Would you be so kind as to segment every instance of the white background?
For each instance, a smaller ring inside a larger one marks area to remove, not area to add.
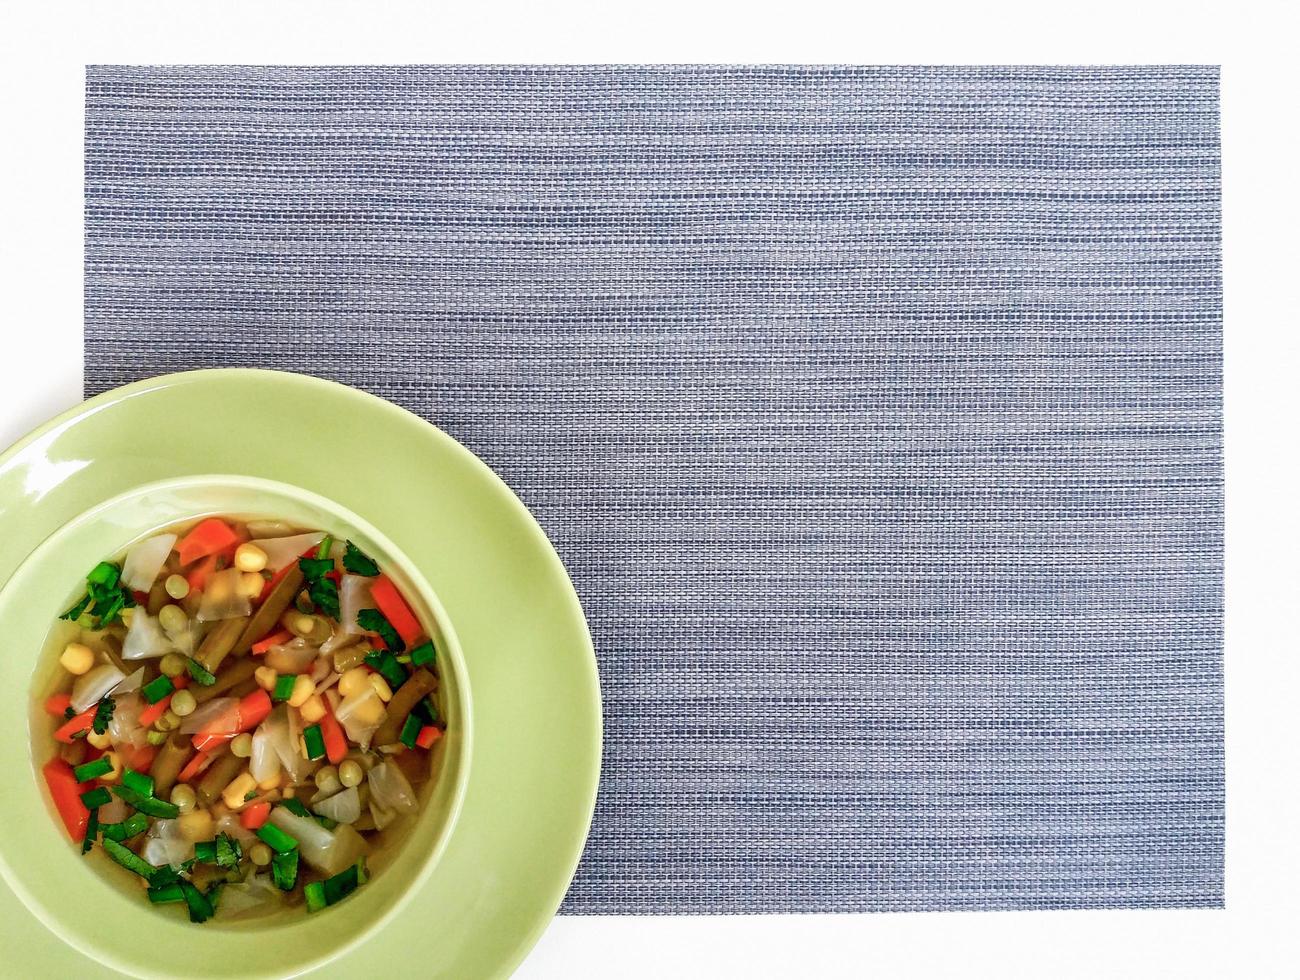
[[[474,0],[446,13],[430,2],[34,2],[9,4],[1,13],[0,188],[0,446],[81,399],[83,66],[87,63],[702,62],[990,63],[1194,62],[1223,64],[1228,535],[1227,680],[1228,830],[1226,910],[707,917],[557,918],[517,977],[857,977],[1263,977],[1300,975],[1300,821],[1296,727],[1300,652],[1295,633],[1300,585],[1296,510],[1297,386],[1297,155],[1296,18],[1283,3],[1138,2],[896,3],[878,10],[865,2],[737,3],[505,3]]]

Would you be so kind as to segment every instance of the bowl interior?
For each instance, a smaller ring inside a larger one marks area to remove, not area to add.
[[[0,686],[9,702],[0,713],[0,739],[10,776],[0,800],[0,870],[13,890],[53,932],[91,957],[124,972],[141,976],[245,977],[290,975],[329,961],[357,943],[388,918],[434,869],[458,813],[469,771],[469,700],[463,658],[450,622],[429,585],[397,547],[361,517],[320,496],[285,484],[241,476],[216,475],[178,479],[139,487],[76,517],[37,548],[0,591],[0,622],[5,624],[6,654],[0,661]],[[142,888],[132,888],[129,873],[101,874],[79,852],[67,838],[44,789],[39,769],[55,752],[50,734],[56,724],[41,708],[59,670],[49,647],[61,637],[50,629],[90,567],[158,529],[187,519],[220,513],[275,517],[349,538],[375,558],[404,591],[433,635],[439,654],[440,691],[448,732],[435,746],[437,773],[424,787],[421,811],[403,840],[377,861],[373,878],[340,906],[312,916],[296,908],[244,922],[214,920],[196,926],[170,909],[151,909]]]

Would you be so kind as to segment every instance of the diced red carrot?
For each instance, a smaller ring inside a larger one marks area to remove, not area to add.
[[[293,634],[287,629],[281,629],[252,644],[250,650],[253,655],[263,655],[274,646],[288,642],[293,638]]]
[[[69,693],[63,692],[52,695],[45,701],[44,706],[45,711],[50,714],[59,717],[64,717],[67,708],[70,706],[71,698]]]
[[[422,635],[420,624],[393,582],[387,576],[379,575],[371,586],[371,597],[379,609],[407,645],[414,646]]]
[[[156,747],[148,744],[139,747],[135,747],[125,743],[117,748],[120,757],[125,766],[138,772],[147,773],[152,765],[157,751]]]
[[[346,756],[348,750],[346,739],[340,725],[329,708],[326,701],[326,712],[319,722],[328,759],[332,765],[338,765]]]
[[[44,765],[43,772],[54,805],[72,840],[80,842],[84,837],[90,813],[80,799],[81,785],[77,783],[71,767],[61,759],[56,757]]]
[[[216,571],[217,556],[213,555],[205,558],[186,573],[186,579],[191,591],[201,591],[205,588],[207,580]]]
[[[75,735],[90,728],[96,712],[97,705],[69,720],[54,733],[55,739],[66,744],[71,744]]]
[[[214,754],[206,752],[197,752],[180,771],[177,777],[178,782],[188,782],[204,770],[211,762]]]
[[[147,605],[148,599],[149,597],[147,592],[136,590],[132,594],[137,605]]]
[[[206,557],[216,555],[239,543],[239,535],[230,525],[218,518],[213,517],[202,521],[192,529],[178,542],[177,547],[180,564],[184,566]]]
[[[443,735],[439,728],[432,726],[424,726],[417,735],[416,740],[417,746],[424,749],[429,749]]]
[[[255,831],[265,824],[271,811],[271,804],[265,800],[248,806],[240,813],[240,823],[246,829]]]
[[[173,695],[169,694],[143,710],[138,719],[138,724],[143,727],[148,727],[158,720],[168,709]],[[177,690],[182,689],[188,686],[190,679],[187,675],[182,675],[172,679],[173,686]]]
[[[325,574],[325,578],[333,581],[336,586],[341,584],[341,579],[343,574],[341,570],[336,569]]]

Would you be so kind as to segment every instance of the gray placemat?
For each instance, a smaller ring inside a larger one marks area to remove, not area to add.
[[[586,605],[601,664],[607,737],[602,788],[588,850],[564,907],[567,912],[730,912],[1220,905],[1222,898],[1222,773],[1219,161],[1216,69],[1200,67],[1018,68],[639,67],[93,68],[87,76],[86,296],[87,392],[170,370],[251,364],[330,377],[383,395],[444,427],[490,463],[522,496],[556,544]]]

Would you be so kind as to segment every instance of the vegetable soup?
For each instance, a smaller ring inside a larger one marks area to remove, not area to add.
[[[73,843],[107,874],[135,879],[153,904],[182,906],[192,922],[254,916],[290,905],[318,913],[367,883],[367,857],[390,850],[409,828],[420,805],[421,789],[437,774],[443,730],[434,635],[375,561],[351,542],[274,520],[210,517],[140,540],[118,561],[103,561],[88,573],[83,592],[56,626],[59,684],[45,702],[54,754],[42,769],[48,793]]]

